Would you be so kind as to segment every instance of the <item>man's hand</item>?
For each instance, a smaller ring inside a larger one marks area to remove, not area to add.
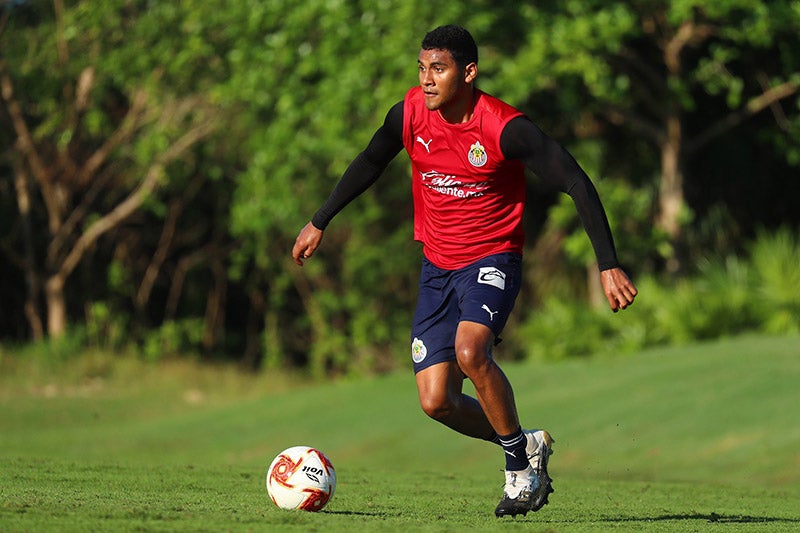
[[[303,266],[303,261],[311,257],[320,244],[323,236],[323,231],[318,229],[310,221],[303,228],[296,239],[292,252],[292,256],[296,265]]]
[[[634,285],[623,270],[617,267],[617,268],[608,269],[601,272],[601,281],[605,295],[610,305],[612,311],[616,312],[620,309],[625,309],[633,303],[634,299],[638,292]]]

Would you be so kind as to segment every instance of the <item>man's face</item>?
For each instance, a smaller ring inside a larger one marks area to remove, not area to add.
[[[429,50],[422,49],[418,57],[419,81],[425,95],[425,104],[428,110],[445,110],[448,105],[457,103],[466,96],[471,94],[469,83],[474,77],[469,68],[463,69],[458,67],[450,52],[446,50],[433,49]]]

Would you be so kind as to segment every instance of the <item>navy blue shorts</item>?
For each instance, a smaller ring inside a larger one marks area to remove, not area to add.
[[[459,270],[442,270],[423,258],[419,286],[418,299],[411,332],[411,350],[415,373],[437,363],[456,360],[455,347],[455,338],[458,322],[469,321],[487,325],[498,338],[512,310],[521,285],[521,255],[513,253],[502,253],[483,258]]]

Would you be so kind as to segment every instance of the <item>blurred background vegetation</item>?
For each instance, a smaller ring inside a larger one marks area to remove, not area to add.
[[[609,215],[621,260],[642,291],[633,308],[616,316],[605,309],[592,251],[569,198],[546,188],[531,175],[527,219],[526,282],[498,357],[558,358],[725,336],[744,331],[800,333],[800,1],[783,0],[566,1],[557,2],[481,1],[438,3],[415,0],[82,1],[0,0],[0,343],[9,347],[30,343],[55,357],[95,348],[154,359],[183,355],[236,362],[249,369],[303,368],[316,375],[376,373],[407,365],[409,328],[414,305],[420,250],[412,240],[408,158],[401,153],[377,184],[342,212],[327,230],[323,249],[301,270],[288,260],[293,240],[407,88],[417,83],[415,60],[423,34],[437,25],[456,22],[470,29],[481,47],[479,87],[518,107],[574,154],[596,183]]]

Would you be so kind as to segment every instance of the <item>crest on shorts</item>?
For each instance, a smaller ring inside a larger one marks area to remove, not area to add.
[[[427,349],[422,340],[415,337],[412,343],[411,351],[412,353],[412,359],[415,363],[419,363],[423,361],[427,354]]]
[[[480,167],[486,164],[488,158],[484,146],[477,140],[475,143],[471,145],[468,154],[468,159],[471,164],[476,167]]]

